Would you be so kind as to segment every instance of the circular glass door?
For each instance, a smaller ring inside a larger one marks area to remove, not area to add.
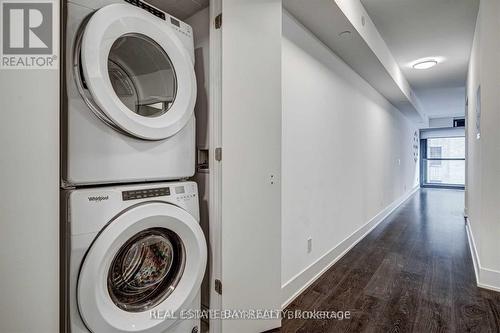
[[[140,9],[128,4],[111,4],[100,9],[92,16],[85,27],[81,41],[80,55],[82,73],[92,101],[97,107],[95,112],[110,125],[132,136],[148,140],[162,140],[174,135],[183,128],[193,116],[196,97],[196,80],[194,70],[193,57],[188,48],[180,39],[177,32],[162,20]]]
[[[160,333],[175,324],[176,320],[151,320],[151,311],[166,311],[178,315],[179,311],[192,309],[194,299],[199,292],[205,270],[207,258],[206,242],[201,228],[195,218],[186,211],[174,205],[162,202],[150,202],[132,207],[120,213],[105,226],[93,241],[82,262],[77,285],[77,299],[78,309],[82,319],[91,332],[119,333],[123,332]]]
[[[122,246],[113,260],[108,273],[107,284],[108,291],[113,301],[120,309],[131,312],[146,311],[156,306],[163,301],[175,290],[184,270],[185,260],[185,251],[184,246],[179,236],[170,230],[162,228],[152,228],[140,232],[134,236]]]
[[[108,73],[114,91],[123,104],[131,111],[143,117],[157,117],[167,112],[173,104],[176,96],[177,88],[177,80],[173,65],[167,54],[156,42],[145,36],[137,34],[129,34],[118,38],[113,44],[110,51],[108,61]]]

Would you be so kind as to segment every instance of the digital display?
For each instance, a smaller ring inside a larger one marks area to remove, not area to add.
[[[175,189],[175,193],[178,194],[184,194],[185,192],[184,186],[177,186]]]
[[[170,20],[170,22],[174,25],[178,27],[180,27],[180,22],[177,20],[171,17]]]
[[[170,195],[170,188],[168,187],[164,187],[162,188],[142,189],[127,191],[122,192],[122,198],[124,201],[131,200],[147,198],[163,196],[167,196]]]

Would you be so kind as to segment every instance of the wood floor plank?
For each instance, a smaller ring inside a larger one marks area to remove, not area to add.
[[[354,314],[356,308],[356,304],[359,298],[363,296],[363,289],[368,283],[371,277],[385,258],[385,249],[375,247],[364,260],[358,261],[348,273],[344,275],[339,284],[329,291],[328,296],[319,306],[317,310],[328,311],[349,311]],[[311,320],[306,322],[297,332],[307,332],[319,330],[321,332],[328,332],[332,329],[338,331],[345,331],[349,324],[347,321],[334,321],[326,319],[327,320]]]
[[[393,282],[401,272],[404,266],[403,262],[403,258],[399,255],[394,253],[389,253],[385,258],[381,264],[371,278],[367,285],[365,286],[364,291],[365,294],[387,301],[391,298],[390,291],[393,286]]]
[[[411,332],[415,319],[417,316],[421,296],[420,292],[423,284],[423,276],[406,272],[402,272],[392,280],[392,286],[389,292],[390,296],[387,305],[377,317],[377,323],[378,331],[389,332]]]
[[[446,306],[451,307],[451,289],[452,285],[451,276],[451,258],[433,257],[429,261],[424,284],[422,290],[422,295],[426,300]]]
[[[345,322],[344,328],[343,332],[349,332],[353,333],[358,332],[368,332],[373,330],[373,314],[378,312],[386,306],[386,302],[378,298],[363,294],[357,301],[353,309],[351,309],[351,316],[357,319],[355,320],[349,320]],[[338,332],[337,327],[330,327],[328,332]]]
[[[500,293],[482,289],[480,293],[482,297],[485,301],[487,305],[489,314],[488,317],[488,322],[489,320],[488,326],[493,330],[491,331],[500,332]]]
[[[314,286],[303,293],[299,296],[287,307],[285,316],[291,315],[297,310],[305,309],[310,310],[316,310],[322,302],[327,296],[314,290]],[[298,318],[293,320],[284,320],[282,327],[282,332],[295,332],[306,323],[306,320]]]
[[[441,333],[450,332],[455,332],[451,317],[451,307],[444,305],[425,299],[421,299],[417,316],[414,323],[412,331],[415,332]]]

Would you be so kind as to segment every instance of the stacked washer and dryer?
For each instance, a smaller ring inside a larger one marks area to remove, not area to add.
[[[195,313],[200,309],[200,288],[207,260],[206,242],[199,224],[199,203],[196,183],[184,180],[194,175],[195,168],[195,129],[194,108],[196,97],[193,39],[191,27],[166,13],[139,0],[69,0],[66,9],[66,41],[62,146],[62,279],[61,330],[73,333],[98,333],[139,332],[144,333],[197,332],[201,324]]]

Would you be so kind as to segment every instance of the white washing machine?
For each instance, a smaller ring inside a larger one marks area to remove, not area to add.
[[[194,68],[194,52],[192,28],[185,23],[139,0],[69,0],[66,13],[65,80],[62,119],[62,187],[81,185],[140,182],[188,178],[194,174],[195,162],[195,126],[194,109],[197,89]]]
[[[143,185],[79,189],[62,191],[63,225],[62,288],[63,300],[61,317],[64,321],[61,326],[63,332],[80,333],[116,333],[120,332],[163,333],[199,332],[200,286],[204,275],[207,258],[206,242],[199,224],[199,215],[197,185],[193,182],[174,182]]]

